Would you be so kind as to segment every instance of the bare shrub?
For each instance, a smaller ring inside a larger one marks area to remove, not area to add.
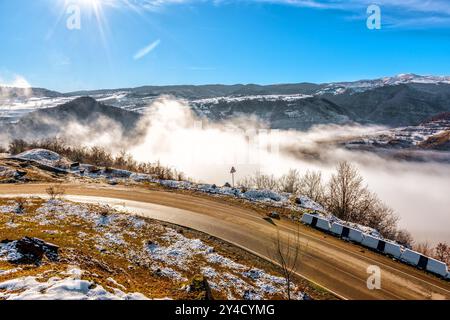
[[[88,157],[88,163],[89,163],[96,166],[109,167],[113,165],[113,157],[110,152],[107,151],[103,148],[98,147],[94,146],[89,150]]]
[[[123,150],[115,157],[114,162],[114,166],[118,168],[127,170],[132,171],[136,170],[138,166],[137,162],[133,159],[132,155],[127,153],[127,152]]]
[[[15,212],[18,214],[23,214],[25,211],[25,205],[27,201],[24,198],[20,197],[18,198],[17,198],[15,202],[16,202],[16,207]]]
[[[16,140],[12,140],[9,144],[8,150],[10,154],[15,155],[16,155],[23,152],[27,150],[28,146],[27,142],[23,140],[19,139],[14,139]]]
[[[279,183],[277,179],[272,175],[268,175],[257,172],[254,176],[248,177],[246,177],[237,182],[238,187],[248,189],[256,188],[257,189],[264,189],[276,191],[279,189]]]
[[[277,190],[278,188],[278,182],[274,175],[268,175],[258,172],[254,177],[253,182],[254,186],[258,189]]]
[[[414,244],[414,240],[412,236],[407,230],[402,229],[397,231],[396,236],[392,239],[394,240],[400,244],[410,248],[412,248],[413,244]]]
[[[286,192],[294,194],[298,192],[300,184],[300,175],[298,171],[294,169],[290,169],[288,173],[284,175],[279,179],[278,184],[279,190],[282,192]]]
[[[22,140],[16,140],[12,142],[9,147],[9,152],[15,154],[20,153],[24,151],[38,148],[53,151],[74,162],[89,164],[98,167],[114,168],[152,175],[159,179],[172,180],[186,180],[185,174],[164,166],[159,163],[139,163],[133,159],[132,155],[122,150],[115,158],[110,152],[103,148],[94,146],[90,148],[79,146],[68,146],[64,140],[57,138],[52,138],[43,140],[31,142],[26,142]]]
[[[101,217],[106,218],[110,215],[111,208],[108,206],[101,206],[98,212],[99,213]]]
[[[245,192],[250,189],[253,188],[253,181],[251,177],[245,177],[238,181],[237,185],[241,190],[245,190],[241,192]]]
[[[298,190],[298,194],[299,193],[308,197],[312,200],[316,202],[321,204],[324,202],[325,194],[325,188],[322,179],[322,175],[320,171],[310,171],[308,170],[300,179]]]
[[[61,198],[65,193],[65,189],[60,185],[52,185],[46,189],[46,191],[49,196],[51,200],[55,200]]]
[[[417,244],[413,247],[415,251],[422,253],[424,255],[428,256],[432,256],[433,254],[433,249],[429,242],[425,241],[426,242],[421,242]]]

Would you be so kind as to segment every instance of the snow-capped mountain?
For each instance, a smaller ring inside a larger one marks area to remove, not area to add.
[[[351,82],[340,82],[325,84],[325,87],[316,92],[316,95],[331,94],[337,95],[345,93],[349,91],[352,92],[361,92],[387,86],[394,86],[404,84],[450,84],[450,76],[425,76],[413,74],[401,74],[391,77],[387,77],[371,80],[362,80]]]

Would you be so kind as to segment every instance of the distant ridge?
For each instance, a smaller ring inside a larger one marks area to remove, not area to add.
[[[119,108],[102,104],[90,97],[82,97],[53,108],[43,109],[30,113],[21,118],[16,124],[7,125],[7,132],[13,137],[31,140],[38,138],[54,137],[59,136],[63,137],[68,134],[76,136],[77,132],[66,132],[70,123],[76,123],[77,125],[94,127],[102,123],[106,125],[111,124],[118,127],[130,137],[136,134],[137,125],[142,116],[137,113]],[[113,130],[113,127],[109,127],[108,130]]]

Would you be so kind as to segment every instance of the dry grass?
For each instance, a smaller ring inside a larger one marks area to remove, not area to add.
[[[19,180],[15,179],[11,176],[7,175],[0,175],[0,183],[6,183],[29,182],[55,182],[62,181],[66,178],[59,174],[54,173],[42,170],[34,166],[30,163],[25,162],[21,162],[13,160],[0,159],[0,166],[5,167],[13,171],[21,171],[27,173]]]
[[[171,225],[144,218],[145,224],[137,228],[128,218],[122,219],[120,214],[108,208],[84,205],[88,207],[90,212],[95,212],[103,218],[117,218],[112,226],[95,225],[90,221],[76,215],[66,215],[62,220],[60,210],[52,211],[43,216],[38,209],[44,205],[45,201],[37,198],[29,199],[24,203],[24,214],[0,214],[0,239],[16,240],[25,236],[38,238],[60,246],[60,262],[53,262],[46,260],[39,266],[23,265],[15,266],[5,261],[0,261],[0,269],[22,268],[13,274],[0,275],[0,282],[14,278],[44,274],[43,280],[56,276],[72,266],[76,266],[85,271],[82,278],[103,286],[106,289],[116,288],[126,292],[139,292],[151,298],[196,299],[197,293],[188,293],[183,287],[186,283],[158,275],[152,268],[154,263],[141,255],[143,244],[149,241],[164,245],[164,236],[167,227],[175,229],[185,237],[193,239],[200,239],[206,244],[215,248],[215,252],[231,259],[235,262],[262,269],[271,274],[280,276],[279,268],[265,261],[227,243],[196,231]],[[316,288],[303,280],[296,279],[299,288],[316,299],[332,299],[331,295]],[[102,242],[102,251],[99,247],[99,235],[106,232],[121,235],[126,245]],[[183,271],[183,276],[190,278],[199,273],[199,265],[205,262],[203,256],[198,256],[196,262]],[[17,199],[0,199],[0,206],[7,205],[15,205]],[[216,299],[226,299],[226,293],[213,290],[213,294]],[[107,278],[113,278],[120,286],[111,283]],[[218,266],[214,266],[218,272],[226,272]],[[281,296],[273,295],[271,299],[281,299]],[[172,268],[177,271],[177,266]]]

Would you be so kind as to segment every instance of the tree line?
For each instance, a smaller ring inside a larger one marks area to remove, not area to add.
[[[344,161],[337,165],[335,173],[333,173],[327,182],[320,171],[307,171],[302,175],[298,170],[292,169],[286,174],[279,178],[269,175],[258,173],[253,176],[245,178],[239,182],[239,185],[245,188],[250,188],[267,189],[280,192],[286,192],[298,195],[304,195],[321,205],[328,211],[340,219],[373,228],[378,230],[383,237],[394,240],[404,245],[412,246],[413,239],[409,232],[403,229],[399,229],[398,224],[399,219],[392,209],[390,208],[378,198],[376,194],[369,190],[356,166],[348,162]]]

